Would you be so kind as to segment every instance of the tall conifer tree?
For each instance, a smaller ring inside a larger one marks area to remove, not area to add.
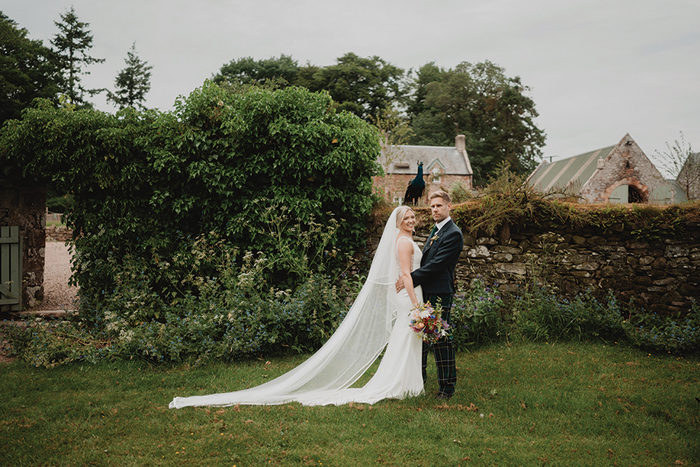
[[[97,63],[102,63],[106,60],[92,57],[87,54],[92,47],[93,37],[88,28],[89,23],[80,22],[72,6],[69,11],[61,15],[61,22],[54,21],[59,30],[51,42],[54,47],[60,61],[63,77],[63,89],[74,105],[91,106],[84,98],[84,94],[94,95],[105,89],[85,89],[81,83],[81,75],[86,75],[90,72],[82,70],[85,66]]]
[[[121,109],[128,107],[144,109],[145,96],[151,88],[150,80],[152,67],[138,57],[134,43],[128,52],[125,61],[127,67],[120,72],[115,80],[115,93],[108,92],[108,100],[112,102]]]

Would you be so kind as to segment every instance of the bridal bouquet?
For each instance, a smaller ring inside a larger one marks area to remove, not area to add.
[[[441,312],[435,310],[429,302],[425,303],[420,303],[412,308],[410,312],[410,327],[423,341],[434,345],[440,338],[447,336],[447,331],[449,328],[449,324],[441,318]]]

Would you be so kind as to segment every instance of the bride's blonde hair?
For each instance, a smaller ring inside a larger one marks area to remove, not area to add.
[[[406,206],[400,206],[400,207],[396,209],[396,227],[400,229],[400,227],[405,217],[407,212],[412,210],[410,207]]]

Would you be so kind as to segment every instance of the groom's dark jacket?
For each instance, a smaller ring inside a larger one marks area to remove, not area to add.
[[[421,286],[424,295],[433,294],[454,294],[454,271],[463,247],[463,233],[451,219],[432,237],[436,239],[428,238],[423,249],[420,268],[411,273],[414,286]]]

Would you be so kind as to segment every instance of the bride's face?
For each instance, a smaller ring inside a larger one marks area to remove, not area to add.
[[[413,211],[407,211],[402,222],[400,227],[402,231],[412,233],[414,229],[416,219]]]

